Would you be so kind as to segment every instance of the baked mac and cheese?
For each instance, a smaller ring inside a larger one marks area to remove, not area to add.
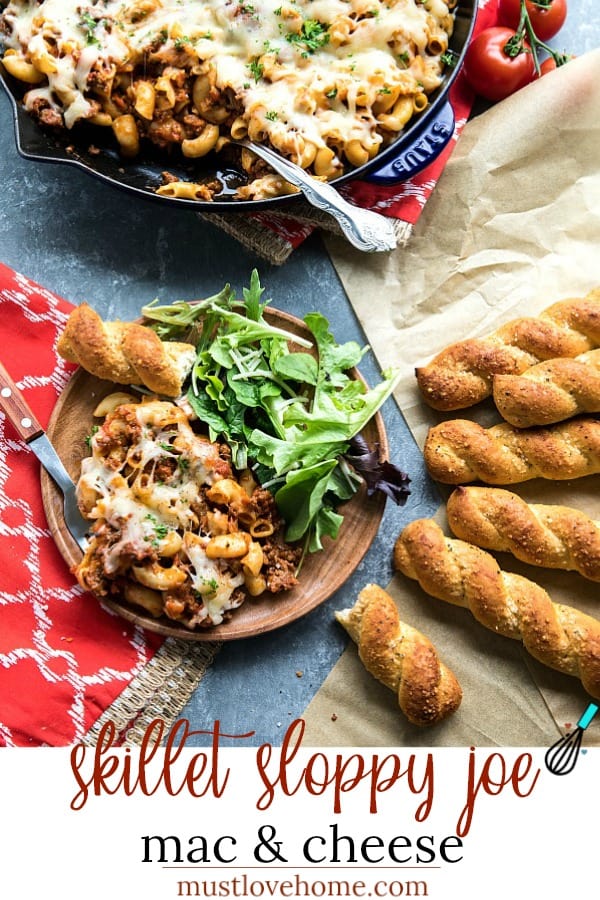
[[[194,160],[241,138],[267,143],[318,177],[328,180],[368,161],[394,139],[412,117],[427,106],[429,94],[441,84],[448,39],[453,27],[452,0],[116,0],[8,0],[0,19],[4,42],[3,63],[8,73],[26,84],[25,106],[42,125],[71,128],[81,120],[112,130],[124,157],[135,157],[144,141]],[[287,187],[248,151],[242,153],[242,164],[249,174],[249,184],[239,190],[239,197],[254,198],[285,192]],[[218,189],[214,183],[189,185],[168,176],[159,192],[210,200]]]
[[[249,597],[258,597],[266,591],[276,593],[294,586],[300,551],[282,541],[282,524],[271,494],[257,486],[247,471],[236,477],[229,461],[228,448],[196,433],[183,409],[171,401],[124,402],[121,394],[103,401],[97,413],[108,411],[103,423],[90,438],[91,455],[84,459],[77,487],[79,505],[84,516],[93,522],[90,544],[75,572],[80,584],[100,597],[123,599],[155,617],[165,616],[190,629],[219,625]]]

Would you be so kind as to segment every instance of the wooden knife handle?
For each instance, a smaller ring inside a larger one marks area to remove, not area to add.
[[[5,411],[8,417],[22,439],[27,442],[43,432],[43,429],[20,391],[17,387],[9,374],[0,361],[0,405]]]

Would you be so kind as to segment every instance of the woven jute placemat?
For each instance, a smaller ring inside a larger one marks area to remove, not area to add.
[[[152,721],[159,719],[170,725],[175,721],[212,663],[221,646],[221,642],[189,642],[168,638],[151,659],[125,689],[119,697],[96,721],[85,737],[83,744],[95,745],[102,727],[110,720],[122,739],[123,745],[139,745]]]

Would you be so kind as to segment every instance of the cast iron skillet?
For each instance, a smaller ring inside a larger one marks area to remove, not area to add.
[[[247,180],[240,171],[226,166],[213,154],[196,161],[160,156],[152,147],[130,162],[119,156],[108,129],[92,128],[81,122],[70,131],[51,133],[42,129],[27,113],[20,102],[24,92],[24,86],[6,73],[0,62],[0,81],[12,104],[17,149],[20,155],[29,160],[73,165],[104,182],[133,194],[176,206],[192,208],[198,212],[251,212],[293,205],[298,199],[298,194],[260,200],[233,200],[234,191]],[[332,182],[337,186],[355,178],[386,185],[395,184],[406,180],[430,164],[446,146],[454,132],[454,114],[448,99],[448,92],[460,69],[475,23],[477,0],[458,0],[455,11],[455,28],[448,48],[457,55],[456,65],[448,69],[443,83],[430,98],[430,104],[398,137],[373,160],[344,174]],[[161,196],[154,192],[162,182],[162,172],[166,169],[182,180],[206,180],[216,175],[224,188],[215,201],[199,201]]]

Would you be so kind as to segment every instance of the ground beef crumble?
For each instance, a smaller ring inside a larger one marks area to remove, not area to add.
[[[302,547],[293,547],[280,540],[267,539],[263,544],[264,567],[263,571],[269,592],[277,593],[291,588],[298,584],[298,580],[295,574],[302,554]]]

